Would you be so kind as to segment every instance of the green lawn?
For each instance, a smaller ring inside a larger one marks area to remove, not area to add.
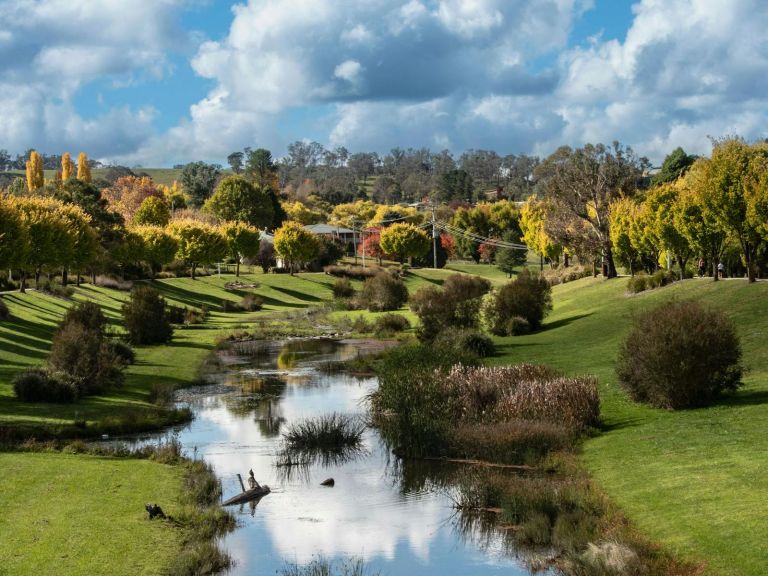
[[[0,551],[0,574],[18,576],[48,574],[66,575],[101,574],[134,576],[162,574],[164,566],[170,566],[180,546],[181,533],[162,521],[148,522],[144,503],[157,502],[171,515],[177,513],[183,468],[163,465],[144,460],[122,459],[51,453],[0,453]]]
[[[633,296],[625,295],[626,278],[609,281],[587,279],[554,288],[554,309],[541,333],[499,340],[501,355],[494,359],[494,363],[535,362],[546,363],[572,374],[594,373],[599,378],[605,433],[586,442],[582,459],[600,485],[642,531],[684,558],[703,561],[716,573],[743,576],[765,574],[768,545],[764,539],[768,504],[764,491],[768,462],[768,349],[765,345],[768,328],[768,282],[750,285],[741,281],[688,280],[665,288]],[[648,408],[631,403],[618,387],[614,369],[618,347],[628,330],[632,313],[670,298],[694,298],[722,308],[735,322],[742,339],[746,369],[745,386],[738,394],[714,408],[674,412]]]
[[[149,407],[147,397],[154,383],[180,385],[194,381],[198,370],[219,334],[240,327],[248,327],[269,312],[300,309],[321,304],[331,297],[332,278],[323,274],[280,275],[242,274],[241,282],[259,282],[257,289],[227,290],[224,283],[235,280],[233,275],[201,277],[193,281],[187,278],[160,280],[154,283],[170,303],[198,308],[204,305],[210,310],[210,317],[205,324],[177,329],[171,343],[165,346],[138,347],[137,362],[126,371],[126,382],[123,387],[100,396],[90,397],[69,405],[29,403],[20,402],[14,398],[11,384],[13,375],[25,367],[43,363],[50,348],[50,340],[56,325],[71,302],[31,291],[25,294],[7,293],[1,296],[10,308],[12,320],[0,324],[0,422],[29,425],[44,423],[70,423],[77,419],[94,421]],[[120,308],[128,293],[93,286],[86,284],[76,290],[74,301],[89,300],[97,302],[114,323],[114,330],[119,331]],[[220,309],[223,298],[237,302],[247,292],[254,292],[265,300],[264,313],[225,313]]]

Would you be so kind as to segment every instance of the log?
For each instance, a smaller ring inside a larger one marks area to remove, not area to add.
[[[240,474],[238,472],[237,475],[240,485],[241,485],[241,489],[243,493],[247,491],[246,490],[244,483]]]
[[[236,495],[222,503],[222,506],[227,506],[245,503],[257,499],[259,499],[271,492],[269,486],[264,485],[253,489],[248,490]]]

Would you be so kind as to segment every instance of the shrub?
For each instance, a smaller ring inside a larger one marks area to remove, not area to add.
[[[6,320],[10,319],[10,311],[7,305],[1,297],[0,300],[0,320]]]
[[[60,326],[71,323],[79,323],[84,327],[97,333],[104,336],[107,322],[102,310],[100,306],[93,302],[86,301],[79,304],[68,309],[61,322]]]
[[[126,365],[135,363],[135,352],[128,342],[120,340],[109,340],[109,346],[114,356],[121,362]]]
[[[510,335],[515,323],[510,321],[516,316],[525,319],[533,331],[540,327],[544,317],[552,307],[551,294],[551,288],[544,278],[524,270],[518,275],[517,279],[490,293],[483,301],[481,311],[481,322],[491,332],[496,335]]]
[[[375,332],[378,334],[384,334],[401,332],[410,328],[410,322],[406,317],[399,314],[388,313],[376,318],[374,326]]]
[[[227,299],[223,299],[221,306],[222,311],[226,313],[233,312],[237,312],[242,311],[242,307],[237,303]]]
[[[78,396],[78,388],[74,380],[63,375],[43,368],[30,368],[16,375],[13,380],[14,393],[20,400],[28,402],[44,402],[67,403],[75,401]]]
[[[530,324],[527,319],[520,316],[514,316],[508,320],[506,327],[507,334],[512,335],[520,335],[529,333],[531,330]]]
[[[64,320],[53,336],[48,363],[52,370],[64,373],[78,381],[81,395],[96,394],[111,386],[121,384],[123,379],[122,372],[123,364],[113,352],[109,342],[102,334],[76,321],[68,322]]]
[[[572,265],[574,266],[560,267],[552,269],[546,269],[541,274],[550,286],[561,284],[577,280],[592,275],[592,271],[589,269],[581,265]]]
[[[734,325],[722,312],[709,309],[695,301],[670,301],[635,318],[631,332],[620,349],[617,365],[617,373],[620,382],[634,400],[662,408],[677,409],[711,405],[722,393],[736,390],[741,384],[742,369],[740,365],[741,349]]]
[[[335,265],[331,266],[327,266],[322,270],[327,274],[350,279],[363,280],[376,276],[383,269],[373,266],[369,267],[355,266],[342,266]]]
[[[335,281],[332,289],[334,298],[349,298],[354,296],[355,292],[354,288],[351,283],[349,279],[342,278]]]
[[[239,304],[241,309],[249,312],[253,312],[261,310],[264,302],[262,298],[254,294],[246,294],[241,300]]]
[[[110,276],[100,275],[95,277],[95,285],[102,287],[123,291],[130,291],[133,287],[133,282],[124,280],[121,280]]]
[[[577,436],[571,429],[556,423],[526,420],[510,420],[512,421],[489,424],[469,424],[460,426],[452,435],[452,441],[456,455],[460,457],[512,464],[533,463],[550,452],[570,449],[574,444]]]
[[[134,344],[150,344],[165,343],[171,340],[173,328],[167,317],[165,301],[157,290],[150,286],[142,285],[134,288],[131,293],[130,298],[122,307],[123,317],[129,341]]]
[[[367,319],[361,314],[355,318],[355,319],[352,323],[351,327],[354,332],[361,333],[370,333],[374,331],[374,324]]]
[[[496,353],[495,346],[491,338],[480,332],[473,330],[446,330],[439,335],[435,340],[436,344],[450,350],[459,351],[468,351],[476,355],[481,358],[492,356]]]
[[[423,341],[431,341],[439,334],[449,328],[473,328],[477,326],[481,300],[482,296],[490,290],[490,282],[482,278],[460,274],[454,274],[445,279],[442,289],[430,286],[421,289],[411,298],[410,307],[419,316],[421,324],[416,334]]]
[[[184,323],[187,308],[174,305],[168,305],[166,308],[166,317],[168,321],[174,324],[180,324]]]
[[[390,273],[382,272],[365,281],[363,288],[360,294],[360,300],[363,306],[372,311],[389,311],[398,309],[404,305],[408,299],[408,291],[402,280],[398,277]]]
[[[68,286],[64,286],[55,282],[48,280],[50,281],[43,282],[39,284],[38,289],[41,292],[56,297],[64,299],[70,299],[74,293],[74,289]]]
[[[630,278],[628,282],[627,287],[628,292],[633,293],[638,293],[643,291],[647,289],[649,280],[648,275],[644,272],[639,272]]]
[[[208,316],[208,309],[206,305],[202,305],[199,310],[192,308],[184,308],[184,316],[183,323],[187,325],[195,325],[204,323]]]

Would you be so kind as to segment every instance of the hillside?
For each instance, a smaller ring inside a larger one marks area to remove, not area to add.
[[[596,480],[642,531],[684,557],[706,561],[717,573],[743,576],[764,574],[768,548],[763,537],[764,518],[768,515],[768,503],[763,496],[768,444],[768,349],[764,346],[768,325],[768,283],[749,284],[740,280],[717,282],[705,279],[689,280],[653,291],[631,296],[625,294],[626,278],[609,281],[587,279],[554,288],[554,309],[540,333],[500,341],[502,355],[493,359],[498,364],[524,361],[546,363],[571,374],[594,374],[599,378],[605,432],[585,443],[583,459]],[[722,309],[735,321],[742,341],[746,373],[743,390],[714,408],[673,412],[648,408],[632,404],[619,388],[614,372],[617,350],[630,325],[632,313],[670,298],[697,299]]]

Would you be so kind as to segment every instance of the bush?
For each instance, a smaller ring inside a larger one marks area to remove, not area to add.
[[[736,390],[741,384],[742,369],[740,365],[741,349],[734,325],[722,312],[709,309],[695,301],[670,301],[635,318],[631,332],[621,347],[617,364],[617,373],[620,382],[634,400],[662,408],[675,409],[709,406],[724,393]]]
[[[264,302],[262,298],[254,294],[246,294],[241,300],[239,304],[242,309],[249,312],[253,312],[261,310],[263,307]]]
[[[369,267],[355,266],[342,266],[334,265],[332,266],[326,266],[323,270],[325,273],[333,276],[359,280],[364,280],[376,276],[383,269],[373,266]]]
[[[335,281],[332,289],[334,298],[349,298],[354,296],[355,292],[354,288],[351,283],[349,279],[342,278]]]
[[[406,317],[399,314],[388,313],[376,318],[374,326],[377,335],[401,332],[410,328],[410,322]]]
[[[122,309],[125,326],[128,333],[128,340],[133,344],[156,344],[169,342],[173,333],[173,328],[166,314],[166,306],[165,301],[157,290],[151,286],[141,285],[133,289],[129,300],[124,304]]]
[[[525,319],[532,331],[539,328],[544,317],[552,307],[551,292],[551,287],[543,277],[524,270],[518,275],[517,279],[492,292],[484,298],[481,309],[481,319],[483,326],[496,335],[509,335],[516,324],[511,319],[518,317]]]
[[[433,340],[439,334],[449,328],[475,328],[477,324],[482,296],[490,290],[490,282],[482,278],[460,274],[454,274],[445,279],[442,289],[431,286],[420,289],[411,299],[410,307],[419,317],[421,324],[417,331],[417,335],[420,340],[428,342]]]
[[[95,277],[95,285],[102,287],[123,291],[130,291],[133,287],[133,282],[124,280],[121,280],[110,276],[100,275]]]
[[[41,368],[30,368],[16,375],[13,380],[14,393],[20,400],[28,402],[43,402],[66,403],[75,401],[78,396],[78,388],[75,381],[60,374]]]
[[[208,309],[206,305],[202,305],[199,310],[192,308],[184,308],[184,314],[183,323],[187,325],[195,325],[204,323],[208,317]]]
[[[127,365],[135,363],[135,352],[128,342],[120,340],[109,340],[109,346],[114,356],[121,362]]]
[[[524,318],[520,316],[514,316],[509,319],[506,328],[507,334],[516,336],[517,335],[521,335],[529,333],[531,330],[530,323]]]
[[[480,332],[473,330],[446,330],[439,335],[435,340],[436,344],[450,350],[461,351],[468,351],[476,355],[481,358],[492,356],[496,353],[495,346],[491,338]]]
[[[370,333],[374,331],[374,324],[367,319],[361,314],[355,318],[351,325],[352,331],[359,333]]]
[[[392,274],[385,272],[381,272],[365,281],[360,296],[361,304],[369,310],[374,311],[389,311],[401,308],[408,301],[408,291],[402,280],[398,277]]]
[[[592,271],[589,269],[581,265],[572,265],[574,266],[560,267],[552,269],[546,269],[540,274],[543,276],[550,286],[566,283],[590,276],[592,275]]]
[[[39,284],[38,289],[41,292],[56,297],[64,299],[70,299],[74,293],[74,289],[68,286],[64,286],[55,282],[48,280],[50,281],[43,282]]]
[[[77,322],[64,322],[54,334],[48,363],[52,370],[66,374],[78,381],[80,388],[80,395],[96,394],[111,386],[122,384],[123,377],[122,372],[123,364],[112,351],[109,341],[97,332]]]
[[[166,308],[166,317],[168,321],[174,324],[180,324],[184,323],[187,310],[187,308],[174,305],[168,305]]]
[[[649,280],[648,275],[644,272],[639,272],[630,278],[628,282],[627,287],[628,292],[633,293],[638,293],[643,291],[647,289]]]
[[[10,319],[10,311],[7,305],[1,297],[0,300],[0,320],[6,320]]]
[[[223,299],[221,306],[222,311],[226,313],[235,312],[239,312],[243,310],[241,306],[237,303],[227,299]]]

